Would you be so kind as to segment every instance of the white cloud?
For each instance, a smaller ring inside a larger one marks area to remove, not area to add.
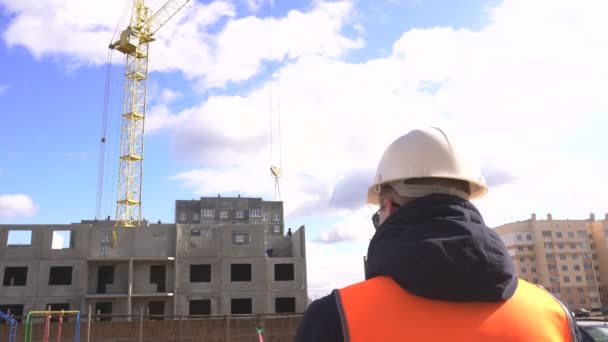
[[[370,206],[364,206],[356,211],[347,213],[342,219],[335,223],[328,229],[321,232],[318,238],[313,241],[323,243],[332,243],[361,240],[370,240],[375,232],[371,220],[372,215],[377,209]]]
[[[26,195],[20,194],[6,194],[4,195],[0,195],[0,217],[4,218],[23,217],[29,217],[33,215],[36,211],[36,207],[33,202],[31,198]]]

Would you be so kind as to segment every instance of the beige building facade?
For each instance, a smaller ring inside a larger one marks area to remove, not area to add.
[[[597,309],[608,306],[608,214],[601,220],[596,220],[595,215],[591,214],[589,218],[584,220],[554,220],[550,213],[545,220],[537,219],[534,213],[529,220],[502,225],[494,228],[505,244],[516,268],[518,277],[532,283],[540,284],[559,298],[572,309],[582,308]]]

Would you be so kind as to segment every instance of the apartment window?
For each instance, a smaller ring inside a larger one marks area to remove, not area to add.
[[[161,293],[166,292],[166,265],[150,265],[150,276],[149,280],[150,284],[156,284],[156,292]]]
[[[568,238],[574,238],[574,232],[568,232]]]
[[[281,231],[281,226],[279,225],[274,225],[273,230],[274,233],[280,233]]]
[[[111,231],[103,231],[99,233],[101,234],[100,239],[101,243],[110,243],[111,241]]]
[[[244,211],[240,210],[239,210],[234,214],[236,214],[236,218],[239,219],[243,219],[244,217]]]
[[[591,292],[595,291],[595,287],[593,285],[589,285],[591,286],[588,286],[588,291]]]
[[[202,212],[202,216],[205,217],[214,217],[214,213],[213,209],[203,209]]]
[[[571,288],[566,288],[566,293],[569,294],[571,293]]]
[[[555,264],[548,264],[548,269],[551,271],[556,271],[557,269]]]
[[[576,249],[576,243],[570,243],[570,248],[572,249]]]
[[[566,255],[562,254],[559,255],[560,259],[561,260],[565,260],[566,259]]]
[[[569,276],[564,276],[563,279],[565,283],[569,283],[570,281],[570,280]]]
[[[197,213],[193,213],[193,220],[196,221],[200,221],[200,215]]]
[[[545,242],[544,245],[544,247],[548,249],[553,248],[553,243],[551,242]]]
[[[72,279],[72,266],[54,266],[50,267],[49,280],[49,285],[71,285]]]
[[[586,259],[589,259],[589,253],[583,253],[583,257]]]
[[[521,273],[524,274],[526,273],[526,268],[521,268]]]
[[[294,279],[294,264],[275,264],[275,281],[293,281]]]
[[[550,282],[553,283],[554,283],[558,282],[558,278],[554,276],[551,276],[550,278]]]
[[[234,298],[232,299],[231,300],[231,314],[251,314],[252,312],[252,299],[250,298]]]
[[[551,289],[551,292],[556,293],[560,293],[561,291],[562,290],[558,287],[555,287]]]
[[[190,235],[193,236],[201,236],[201,231],[198,229],[194,229],[190,231]]]
[[[203,299],[199,300],[190,300],[189,303],[189,315],[210,315],[211,313],[211,303],[210,299]]]
[[[577,289],[578,293],[583,293],[584,292],[584,288],[582,287],[578,287]]]
[[[254,210],[250,210],[250,217],[261,217],[261,213],[260,209],[252,209]]]
[[[250,237],[248,233],[239,232],[235,232],[234,234],[233,232],[233,244],[238,245],[249,245],[250,241]]]
[[[526,240],[531,241],[532,240],[532,236],[529,234],[526,235]]]
[[[600,293],[604,292],[604,288],[603,287],[599,287],[598,290]]]
[[[28,267],[5,267],[4,272],[3,286],[25,286],[26,284]]]
[[[95,313],[103,315],[111,315],[112,313],[112,302],[97,302],[95,305]],[[98,321],[111,321],[111,317],[100,317],[99,316]]]
[[[562,271],[567,271],[568,269],[567,265],[562,265],[561,268]]]
[[[586,280],[589,281],[593,281],[593,275],[586,275]]]
[[[595,265],[594,267],[595,271],[599,271],[599,265]]]
[[[10,305],[0,305],[0,311],[1,311],[11,316],[14,316],[15,320],[19,323],[21,323],[23,314],[23,310],[24,306],[23,304],[12,304]],[[4,320],[0,320],[0,323],[4,323]]]
[[[273,220],[276,221],[280,221],[280,215],[278,214],[274,214],[273,216]]]
[[[543,237],[551,237],[552,235],[551,231],[543,231],[542,233]]]
[[[190,264],[190,283],[206,282],[210,282],[211,274],[211,264]]]
[[[591,297],[590,300],[591,303],[598,303],[599,301],[600,300],[596,297]]]
[[[100,255],[103,256],[107,256],[109,252],[109,247],[107,246],[101,246],[100,249]]]
[[[533,255],[531,258],[530,256],[530,261],[533,262],[535,262],[535,258]]]
[[[534,267],[532,267],[531,270],[532,273],[536,273],[536,268]]]
[[[519,245],[517,247],[518,252],[519,251],[523,251],[523,246]]]
[[[580,304],[586,304],[586,302],[585,298],[580,298]]]
[[[564,243],[558,243],[558,247],[559,249],[563,249],[564,247]]]
[[[580,269],[580,265],[574,265],[573,268],[575,271],[579,271]]]
[[[212,235],[210,230],[202,230],[201,233],[202,238],[205,239],[211,239],[211,237]]]
[[[573,299],[569,299],[568,301],[569,305],[574,305],[574,300]]]
[[[264,213],[262,216],[263,221],[268,221],[268,214]]]
[[[521,241],[522,240],[522,236],[518,234],[516,237],[517,241]]]
[[[588,243],[586,242],[580,242],[580,248],[586,248],[584,249],[588,248]]]
[[[220,219],[227,219],[229,217],[228,212],[229,211],[220,211]]]
[[[577,234],[579,238],[585,238],[586,236],[586,232],[584,231],[577,231]]]
[[[599,276],[597,276],[596,279],[599,283],[601,281],[601,277]]]
[[[240,282],[251,281],[252,278],[251,273],[251,264],[231,264],[231,281],[234,282]]]
[[[576,276],[576,282],[582,282],[582,276]]]
[[[572,258],[573,260],[577,260],[578,259],[578,255],[576,254],[572,254]]]
[[[528,246],[527,247],[528,251],[533,251],[534,247],[535,246],[530,245]]]
[[[597,260],[597,258],[598,258],[596,254],[593,254],[592,258],[594,259],[592,260]]]
[[[562,238],[562,232],[556,232],[556,237],[558,238]]]
[[[584,269],[588,270],[591,269],[592,269],[592,264],[589,263],[585,263],[584,265]]]
[[[32,232],[31,230],[9,230],[8,235],[7,246],[31,246]]]
[[[278,313],[295,313],[296,311],[296,302],[295,297],[279,297],[275,298],[275,312]]]
[[[534,284],[538,284],[539,283],[539,279],[538,278],[534,278],[533,281]]]
[[[520,257],[519,260],[521,262],[525,262],[525,257]]]
[[[180,212],[179,215],[179,220],[182,221],[186,221],[187,219],[187,213],[183,212]]]

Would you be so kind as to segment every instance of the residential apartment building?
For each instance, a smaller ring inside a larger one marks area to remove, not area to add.
[[[284,313],[303,313],[307,306],[305,228],[301,227],[288,236],[283,234],[284,227],[282,202],[270,202],[257,198],[220,198],[186,201],[176,201],[176,223],[166,224],[144,222],[141,228],[116,228],[113,221],[84,221],[80,223],[61,225],[0,225],[0,310],[19,316],[33,310],[79,310],[85,314],[89,307],[97,313],[121,315],[138,315],[142,312],[152,315],[216,315]]]
[[[506,224],[495,228],[507,247],[509,254],[512,258],[519,278],[534,283],[540,284],[566,303],[571,309],[582,308],[594,309],[608,306],[608,213],[602,221],[596,219],[593,213],[587,220],[554,220],[549,213],[546,220],[538,220],[534,213],[529,220]]]

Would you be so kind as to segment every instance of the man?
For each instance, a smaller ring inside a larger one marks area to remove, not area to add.
[[[483,196],[488,191],[479,169],[441,129],[432,128],[412,131],[393,142],[385,151],[378,166],[375,180],[368,190],[368,203],[379,205],[379,209],[372,218],[376,231],[369,245],[365,271],[366,281],[346,287],[312,303],[300,324],[294,341],[577,341],[578,332],[569,311],[548,292],[537,286],[517,279],[510,255],[498,235],[485,225],[479,212],[469,200]]]

